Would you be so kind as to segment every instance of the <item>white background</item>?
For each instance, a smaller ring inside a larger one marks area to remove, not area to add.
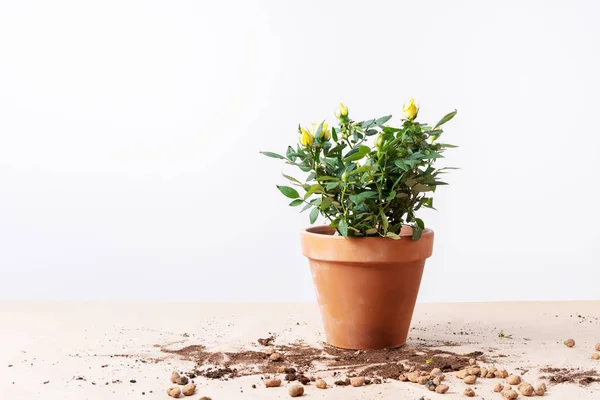
[[[447,155],[447,163],[461,167],[436,194],[437,211],[421,215],[437,234],[434,257],[429,260],[421,289],[420,301],[454,301],[600,299],[600,265],[598,261],[598,180],[600,83],[600,3],[592,1],[300,1],[26,1],[0,0],[0,299],[156,299],[210,301],[284,301],[315,300],[308,267],[299,250],[299,230],[308,224],[308,214],[298,215],[274,186],[283,183],[281,162],[258,155],[259,150],[282,151],[297,139],[296,124],[332,117],[338,101],[345,101],[354,120],[393,113],[399,120],[402,103],[413,95],[421,105],[420,120],[433,122],[456,107],[460,113],[447,127],[444,141],[462,146]]]

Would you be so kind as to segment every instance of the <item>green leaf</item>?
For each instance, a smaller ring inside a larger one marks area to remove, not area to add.
[[[377,119],[376,121],[375,119],[375,124],[381,126],[390,119],[392,118],[392,115],[388,115]]]
[[[333,202],[333,200],[332,199],[328,197],[324,197],[321,204],[319,208],[322,210],[327,210]]]
[[[398,128],[388,127],[383,127],[383,132],[386,133],[394,133],[401,132],[402,130]]]
[[[300,196],[298,192],[294,189],[290,187],[286,186],[281,186],[277,185],[277,187],[280,191],[283,194],[287,197],[293,199],[299,198]]]
[[[319,176],[315,178],[317,179],[316,180],[320,182],[323,181],[329,181],[331,180],[336,181],[340,181],[340,178],[331,176]]]
[[[314,224],[316,220],[318,217],[319,213],[319,209],[315,207],[311,212],[309,216],[310,222],[310,224]]]
[[[339,223],[338,225],[338,229],[341,235],[346,238],[348,237],[348,225],[346,221],[342,219]]]
[[[377,170],[377,167],[371,166],[363,166],[349,172],[349,175],[351,175],[364,172]]]
[[[311,204],[306,204],[300,212],[301,213],[314,206]]]
[[[418,218],[415,218],[415,221],[418,227],[422,229],[426,228],[425,227],[425,225],[422,219]]]
[[[372,126],[375,122],[375,120],[373,119],[365,121],[364,121],[360,123],[361,128],[366,129]]]
[[[428,186],[424,184],[416,184],[416,185],[412,187],[412,191],[416,194],[421,193],[433,191],[433,189]]]
[[[361,145],[350,150],[345,156],[343,160],[345,162],[350,162],[359,160],[366,156],[370,151],[370,147],[362,145]]]
[[[372,136],[377,134],[378,132],[377,130],[373,129],[369,129],[365,132],[366,136]]]
[[[422,229],[420,227],[416,226],[412,226],[413,230],[413,237],[412,235],[413,241],[418,241],[421,237],[422,233]]]
[[[444,185],[448,185],[448,183],[441,181],[431,181],[427,182],[423,182],[423,185],[437,186]]]
[[[411,168],[406,162],[406,160],[398,159],[394,162],[397,167],[405,171],[407,171]]]
[[[369,235],[373,235],[377,233],[378,231],[378,229],[376,228],[370,228],[365,231],[365,234]]]
[[[285,157],[279,154],[271,152],[265,151],[261,151],[260,153],[268,157],[279,159],[285,159]]]
[[[457,114],[457,110],[454,110],[454,111],[447,114],[434,126],[434,128],[438,128],[442,125],[449,121]]]
[[[450,144],[446,144],[438,143],[442,148],[458,148],[459,146],[454,145]]]
[[[358,205],[363,203],[366,199],[375,198],[379,195],[375,192],[371,191],[367,191],[354,195],[350,195],[349,197],[351,201]]]
[[[346,146],[345,142],[336,146],[329,150],[328,154],[332,154],[337,153],[344,149]]]
[[[386,215],[385,214],[381,214],[382,228],[383,226],[384,231],[387,231],[389,227],[389,222]]]
[[[391,239],[398,240],[402,238],[396,234],[392,232],[387,232],[386,237],[393,238]]]
[[[297,154],[291,146],[288,146],[288,148],[286,154],[287,158],[292,161],[295,161],[297,157]]]
[[[431,159],[444,158],[444,156],[436,152],[431,151],[430,153],[423,156],[422,159]]]
[[[328,182],[326,185],[326,189],[329,190],[331,190],[337,187],[341,183],[337,182]]]
[[[388,201],[389,201],[393,200],[396,196],[396,191],[391,191],[386,199]]]
[[[337,131],[334,126],[333,128],[332,126],[332,137],[335,142],[339,141],[338,140]]]
[[[289,206],[296,207],[302,204],[303,204],[303,200],[299,199],[296,199],[292,201],[289,205]]]
[[[310,196],[315,193],[319,193],[323,191],[323,187],[319,184],[315,184],[311,186],[305,194],[304,197],[304,199],[308,198]]]
[[[298,179],[292,177],[285,174],[282,174],[285,178],[295,183],[297,183],[301,185],[301,182],[297,180]]]

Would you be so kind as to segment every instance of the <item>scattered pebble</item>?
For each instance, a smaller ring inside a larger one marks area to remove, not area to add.
[[[350,378],[350,384],[354,387],[359,387],[365,384],[365,378],[363,377],[352,377],[354,378]]]
[[[591,358],[595,360],[599,360],[600,358],[600,354],[598,353],[593,353],[591,357]]]
[[[410,372],[407,376],[408,380],[409,381],[413,383],[417,383],[418,380],[420,376],[420,373],[417,371],[412,371],[414,372]]]
[[[434,376],[438,376],[437,375],[442,373],[442,370],[439,368],[433,368],[430,373],[430,375]]]
[[[167,391],[168,396],[175,398],[179,398],[181,394],[181,389],[177,387],[170,387],[172,388],[168,388]]]
[[[439,384],[434,383],[434,381],[430,380],[425,384],[427,388],[427,389],[431,391],[435,391],[436,388]]]
[[[472,358],[470,359],[469,360],[469,365],[475,365],[476,363],[476,359]]]
[[[288,389],[288,394],[292,397],[298,397],[303,395],[304,393],[304,387],[300,385],[296,384],[291,386]]]
[[[327,389],[327,384],[324,380],[320,379],[317,379],[315,385],[317,388],[322,389]]]
[[[464,383],[469,384],[474,384],[476,382],[477,378],[475,375],[467,375],[463,380]]]
[[[511,389],[505,391],[503,391],[502,394],[505,399],[509,400],[513,400],[518,398],[518,394],[515,390]]]
[[[545,394],[546,390],[546,385],[543,383],[541,383],[536,387],[535,392],[537,396],[542,396]]]
[[[308,385],[311,381],[311,379],[303,375],[299,375],[297,378],[298,381],[304,385]]]
[[[474,389],[468,388],[466,390],[465,388],[464,394],[465,396],[470,397],[474,397],[476,395],[474,391],[472,390]]]
[[[488,374],[488,369],[484,367],[485,368],[481,368],[480,372],[480,376],[483,378],[486,378]]]
[[[276,353],[276,350],[273,348],[267,348],[269,349],[265,350],[265,353],[269,355]]]
[[[182,388],[182,393],[186,396],[193,396],[196,390],[196,385],[193,383],[189,383]]]
[[[283,360],[283,356],[281,354],[274,352],[276,353],[272,353],[269,358],[270,358],[271,361],[277,362]]]
[[[499,378],[503,379],[508,377],[509,375],[507,371],[505,370],[497,370],[494,374],[496,378]]]
[[[441,379],[438,377],[437,377],[432,380],[432,381],[435,386],[437,386],[441,384],[442,379]]]
[[[462,380],[463,379],[467,376],[468,376],[468,371],[465,369],[458,371],[456,375],[457,378]]]
[[[173,370],[170,380],[172,383],[176,383],[176,381],[179,377],[180,379],[180,374],[178,372],[174,371]]]
[[[534,389],[532,385],[527,383],[519,385],[519,390],[523,396],[532,396],[534,392]]]
[[[421,385],[426,385],[429,380],[429,378],[424,376],[420,376],[417,380],[417,383]]]
[[[564,343],[567,347],[571,348],[575,346],[575,341],[572,339],[568,339],[564,341]]]
[[[438,386],[437,385],[435,392],[440,394],[444,394],[445,393],[449,390],[449,386],[447,385],[443,384]]]
[[[180,376],[175,380],[174,384],[175,383],[179,385],[186,385],[189,381],[189,379],[185,376]]]
[[[199,399],[200,400],[213,400],[209,397],[204,396]]]
[[[600,343],[597,343],[595,346],[595,350],[600,352]]]
[[[277,378],[270,378],[272,379],[267,379],[264,381],[265,385],[267,388],[272,387],[279,387],[281,384],[281,380]]]
[[[504,386],[500,383],[498,383],[493,387],[493,391],[495,392],[499,392],[498,393],[503,391],[504,390]]]
[[[471,367],[467,368],[467,372],[469,376],[470,375],[479,376],[479,375],[481,372],[481,368],[477,366],[473,366],[475,367]]]
[[[508,383],[511,385],[517,385],[521,383],[521,379],[519,376],[515,375],[512,375],[507,378],[506,379],[507,383]]]

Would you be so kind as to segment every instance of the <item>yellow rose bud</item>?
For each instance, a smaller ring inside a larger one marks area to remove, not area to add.
[[[313,136],[311,132],[304,128],[301,128],[301,134],[300,141],[303,146],[312,146],[313,142]]]
[[[348,115],[348,108],[342,103],[340,103],[338,108],[335,112],[335,114],[336,118],[341,119],[345,119]]]
[[[406,118],[411,121],[415,119],[418,113],[419,109],[416,105],[414,99],[415,98],[411,98],[407,104],[404,104],[403,108],[403,112],[404,112]]]
[[[326,141],[330,140],[331,136],[331,131],[329,128],[328,124],[325,122],[322,123],[322,128],[321,132],[320,137]],[[319,123],[312,123],[312,128],[310,131],[314,137],[318,129],[321,124]]]
[[[383,137],[380,133],[377,138],[375,144],[377,148],[381,148],[381,147],[383,143]]]
[[[327,141],[330,140],[331,136],[331,131],[328,126],[328,124],[324,122],[323,125],[321,135],[322,138]]]

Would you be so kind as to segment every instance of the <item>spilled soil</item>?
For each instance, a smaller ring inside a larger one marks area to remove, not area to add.
[[[540,372],[547,374],[547,375],[540,376],[540,379],[544,379],[551,383],[557,384],[562,383],[577,383],[583,386],[587,386],[595,382],[600,382],[600,374],[595,370],[582,370],[575,368],[555,368],[549,367],[547,368],[542,368]]]
[[[271,361],[269,352],[252,350],[241,350],[237,352],[210,352],[200,345],[187,346],[179,349],[161,349],[166,353],[175,354],[185,359],[196,363],[196,367],[187,373],[190,377],[201,376],[212,379],[221,379],[226,380],[240,376],[259,374],[272,374],[282,370],[294,368],[298,375],[328,371],[344,371],[347,376],[364,376],[369,378],[398,379],[399,375],[412,367],[423,370],[438,368],[445,372],[457,371],[468,365],[470,358],[477,357],[481,361],[486,361],[481,352],[461,355],[437,348],[439,344],[420,343],[393,349],[358,351],[341,349],[325,345],[318,347],[310,346],[300,341],[292,344],[274,345],[273,349],[283,357],[280,361]],[[265,346],[265,350],[274,343],[274,337],[257,341]]]

